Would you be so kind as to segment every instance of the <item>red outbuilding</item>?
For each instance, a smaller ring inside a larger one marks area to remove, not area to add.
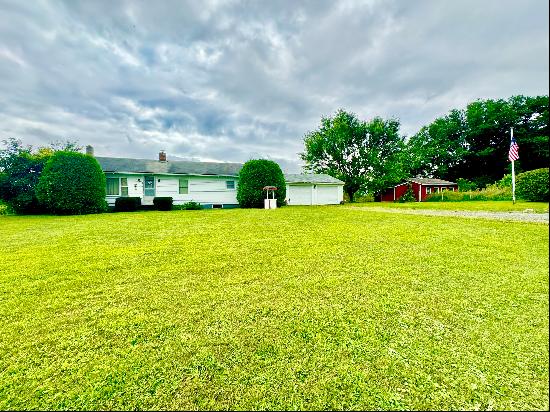
[[[433,193],[439,193],[446,190],[457,191],[458,187],[457,183],[439,179],[425,178],[411,178],[405,182],[388,189],[381,194],[380,201],[396,201],[405,194],[409,186],[411,187],[416,201],[424,201],[427,195]]]

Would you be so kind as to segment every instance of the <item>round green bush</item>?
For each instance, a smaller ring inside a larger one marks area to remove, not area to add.
[[[266,192],[261,189],[266,186],[273,186],[277,187],[275,194],[278,206],[283,206],[286,195],[286,184],[283,173],[279,165],[271,160],[261,159],[247,161],[243,166],[239,174],[239,181],[237,191],[237,199],[241,207],[246,208],[263,208]]]
[[[168,211],[172,210],[173,204],[173,198],[171,197],[154,197],[153,202],[154,205],[157,210],[162,211]]]
[[[136,211],[140,208],[141,204],[141,197],[118,197],[115,200],[114,212],[131,212]]]
[[[201,210],[202,208],[202,207],[199,202],[190,201],[188,202],[187,202],[182,205],[177,206],[178,209],[183,210]]]
[[[549,168],[541,168],[518,174],[516,178],[516,193],[519,198],[530,201],[549,201]]]
[[[94,157],[75,152],[58,151],[47,162],[41,175],[37,187],[36,194],[39,201],[49,212],[56,214],[78,214],[99,213],[106,210],[105,192],[106,188],[106,178],[98,162]]]

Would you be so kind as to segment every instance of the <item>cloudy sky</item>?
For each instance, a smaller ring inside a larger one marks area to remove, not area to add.
[[[44,145],[56,140],[75,139],[82,145],[93,144],[97,155],[125,157],[155,158],[161,148],[172,158],[240,162],[263,156],[278,161],[286,171],[298,171],[303,134],[317,127],[321,116],[333,114],[339,107],[352,111],[364,119],[379,116],[400,118],[403,135],[411,135],[421,126],[452,109],[479,98],[505,98],[515,94],[549,94],[549,28],[547,0],[399,1],[187,1],[0,1],[0,140],[14,136],[29,144]]]

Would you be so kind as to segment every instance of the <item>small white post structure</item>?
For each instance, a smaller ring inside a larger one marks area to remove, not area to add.
[[[516,200],[515,195],[515,173],[514,160],[511,161],[512,165],[512,191],[513,203],[514,205]],[[511,126],[511,132],[510,130],[511,136],[511,143],[512,145],[513,137],[513,129]]]
[[[277,208],[277,204],[275,196],[275,192],[277,189],[277,187],[271,186],[265,186],[262,190],[266,190],[266,197],[264,200],[264,209],[275,209]],[[272,197],[270,200],[269,195],[270,191],[272,193]]]

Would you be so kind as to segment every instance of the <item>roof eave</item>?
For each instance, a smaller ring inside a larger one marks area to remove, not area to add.
[[[149,174],[158,175],[181,176],[187,176],[210,177],[238,177],[238,175],[228,174],[209,174],[187,173],[181,173],[159,172],[146,171],[140,172],[119,171],[117,170],[103,170],[104,173],[110,173],[127,174],[138,175]]]

